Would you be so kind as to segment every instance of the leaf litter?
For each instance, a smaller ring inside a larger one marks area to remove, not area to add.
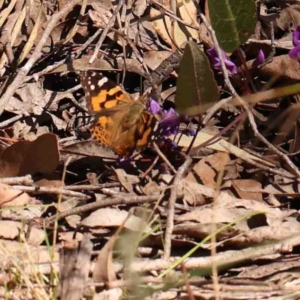
[[[11,299],[142,299],[300,299],[298,270],[299,266],[299,163],[299,64],[300,42],[299,5],[291,1],[262,1],[254,5],[252,0],[239,3],[218,0],[226,6],[209,6],[208,1],[118,1],[10,1],[0,1],[0,187],[1,220],[0,225],[1,278],[0,283],[1,297]],[[125,160],[89,137],[93,121],[78,77],[83,70],[100,72],[118,84],[129,94],[146,95],[158,105],[153,113],[164,130],[155,142]],[[237,13],[236,20],[229,25],[221,10]],[[243,28],[247,23],[248,31],[237,37],[234,29]],[[243,25],[239,12],[245,11],[243,5],[248,5]]]

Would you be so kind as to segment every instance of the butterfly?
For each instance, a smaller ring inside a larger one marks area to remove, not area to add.
[[[91,128],[92,137],[99,141],[103,146],[111,148],[119,157],[130,157],[135,150],[140,151],[144,149],[151,141],[155,139],[159,127],[159,123],[155,117],[147,109],[147,97],[141,97],[136,101],[118,85],[101,74],[91,71],[86,71],[81,74],[81,83],[84,90],[87,102],[88,108],[91,114],[95,116],[95,120]]]

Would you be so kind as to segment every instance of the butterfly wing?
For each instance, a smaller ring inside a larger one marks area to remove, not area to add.
[[[115,132],[115,136],[112,140],[112,147],[114,148],[115,152],[122,156],[130,156],[133,152],[135,150],[141,151],[143,149],[156,137],[156,132],[158,128],[158,123],[155,117],[146,110],[144,105],[140,101],[136,101],[130,108],[127,114],[123,116],[119,125],[114,132]]]
[[[88,107],[91,113],[95,115],[95,121],[92,128],[92,136],[105,146],[111,147],[115,153],[122,157],[129,157],[135,149],[140,150],[144,148],[149,143],[158,124],[154,116],[147,111],[144,104],[141,100],[134,101],[131,96],[124,91],[112,81],[98,73],[87,71],[81,77],[82,86],[85,92]]]
[[[131,96],[124,91],[115,83],[102,75],[102,74],[90,71],[86,71],[81,76],[81,82],[86,96],[88,107],[91,113],[98,113],[103,112],[108,109],[112,109],[117,108],[121,104],[125,103],[130,104],[134,102]]]
[[[121,117],[119,112],[126,112],[126,107],[130,106],[134,101],[129,94],[125,93],[120,87],[110,80],[99,73],[88,71],[81,74],[81,82],[86,96],[87,104],[90,113],[95,115],[95,120],[91,129],[92,137],[98,140],[102,145],[112,147],[113,136],[115,135],[115,128],[118,128]]]

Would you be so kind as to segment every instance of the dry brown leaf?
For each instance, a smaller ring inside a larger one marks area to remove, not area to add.
[[[133,1],[132,10],[133,14],[137,16],[137,17],[141,17],[144,13],[147,7],[147,1],[145,0],[135,0]]]
[[[113,153],[113,151],[108,148],[102,146],[98,141],[94,140],[89,140],[91,141],[84,141],[76,142],[70,145],[64,147],[63,150],[72,151],[72,152],[82,154],[77,156],[75,154],[73,157],[74,161],[79,159],[83,157],[81,156],[95,156],[107,158],[116,159],[117,157],[118,156]],[[98,159],[98,163],[99,165],[99,161]]]
[[[13,188],[7,185],[3,184],[0,183],[0,206],[2,207],[17,206],[24,206],[31,203],[34,203],[34,199],[32,198],[27,194],[19,190]]]
[[[208,156],[203,159],[201,159],[193,168],[193,172],[188,173],[187,179],[190,180],[197,182],[196,176],[197,177],[202,181],[202,182],[205,186],[213,188],[217,186],[217,182],[216,181],[218,173],[220,170],[224,169],[226,165],[230,160],[229,154],[220,152]]]
[[[243,199],[239,199],[231,196],[225,192],[221,192],[219,196],[215,199],[216,203],[213,208],[213,204],[206,205],[195,209],[191,212],[178,216],[177,220],[180,222],[189,221],[195,221],[201,223],[211,223],[215,220],[218,221],[218,223],[224,223],[231,222],[241,217],[251,213],[258,212],[263,212],[266,216],[266,220],[268,224],[274,226],[279,224],[294,211],[290,210],[291,211],[281,211],[280,209],[271,207],[265,203],[253,200]],[[247,229],[248,227],[245,220],[239,224],[239,228]],[[215,219],[213,218],[213,211],[215,211]]]
[[[21,29],[23,23],[25,19],[26,13],[26,7],[24,6],[21,12],[15,12],[8,17],[9,20],[14,22],[10,23],[13,25],[13,31],[11,32],[9,32],[9,42],[12,48],[12,46],[14,46],[15,41]],[[7,55],[6,55],[5,51],[0,54],[2,54],[0,60],[0,70],[2,70],[5,65],[8,61]],[[15,17],[17,18],[15,21]]]
[[[78,242],[82,241],[83,237],[83,234],[77,231],[75,235],[75,231],[69,231],[67,232],[60,232],[58,233],[58,237],[59,241],[60,241],[64,242],[69,243],[73,241],[74,241],[74,239]]]
[[[257,162],[270,167],[276,166],[272,163],[255,156],[229,143],[222,138],[218,137],[217,140],[213,142],[206,146],[208,148],[218,151],[224,152],[231,153],[242,159],[245,159],[257,161]],[[185,135],[179,135],[175,136],[171,135],[170,138],[177,142],[180,147],[188,148],[194,137]],[[198,147],[215,136],[202,131],[198,132],[198,133],[193,145],[193,148]]]
[[[300,24],[300,6],[299,4],[297,5],[292,5],[288,7],[283,8],[280,13],[278,18],[276,18],[274,24],[275,28],[277,27],[284,31],[287,30],[292,29],[296,29]],[[291,29],[291,25],[292,23],[292,27]]]
[[[99,209],[90,214],[91,215],[81,221],[81,225],[89,227],[117,227],[121,226],[125,219],[127,219],[123,227],[134,231],[142,231],[146,233],[151,232],[151,228],[147,225],[145,221],[140,218],[133,215],[128,216],[129,214],[127,211],[110,208],[102,208],[104,209]]]
[[[114,169],[113,167],[113,171],[117,178],[117,179],[125,190],[126,191],[129,193],[133,191],[133,187],[132,184],[140,183],[139,182],[139,178],[136,176],[127,174],[124,169]]]
[[[143,57],[145,62],[150,69],[155,70],[162,62],[163,61],[169,57],[172,53],[171,51],[157,51],[151,50],[153,51],[146,51],[148,52],[144,53],[144,57]]]
[[[0,248],[1,262],[4,266],[6,264],[11,266],[11,257],[20,262],[20,267],[23,267],[24,274],[32,274],[32,270],[33,264],[38,264],[38,269],[40,274],[49,273],[51,269],[51,264],[54,261],[59,261],[59,254],[56,249],[53,252],[49,250],[49,246],[36,246],[26,245],[23,243],[12,241],[0,240]],[[30,258],[28,257],[28,253],[30,253]]]
[[[108,290],[105,290],[99,293],[95,296],[95,300],[117,300],[122,299],[123,290],[120,288],[112,288]]]
[[[58,165],[59,161],[58,140],[56,135],[48,133],[38,137],[35,141],[31,142],[25,141],[20,141],[7,148],[1,153],[0,158],[0,177],[4,177],[19,176],[30,174],[32,175],[37,173],[46,174],[53,172]]]
[[[14,7],[17,1],[18,0],[11,0],[9,4],[9,6],[8,6],[0,12],[0,27],[2,27],[2,26],[7,19]]]
[[[169,45],[174,49],[181,46],[191,38],[198,40],[198,30],[193,29],[175,21],[174,28],[174,35],[172,33],[171,18],[160,11],[153,8],[152,7],[150,11],[150,15],[154,20],[152,22],[155,29],[158,35]],[[192,1],[184,1],[184,6],[182,1],[177,1],[179,14],[178,17],[186,23],[190,25],[199,24],[196,22],[197,18],[197,9],[195,3]],[[166,0],[163,3],[166,8],[170,8],[170,1]],[[177,44],[174,44],[172,40],[173,36],[174,36],[174,42]]]
[[[93,276],[93,281],[96,282],[100,283],[101,282],[108,283],[114,280],[116,280],[116,275],[114,271],[113,264],[113,250],[115,243],[119,236],[119,231],[117,231],[109,240],[100,251],[97,258],[97,261],[95,265]]]
[[[290,58],[288,54],[283,55],[275,56],[270,63],[267,64],[260,69],[259,70],[257,74],[259,74],[264,79],[269,79],[274,77],[278,77],[277,81],[278,80],[282,83],[292,83],[300,80],[300,64],[296,61],[295,60]],[[246,62],[249,67],[253,64],[253,60]]]
[[[205,198],[202,192],[201,186],[196,182],[192,179],[188,177],[189,175],[185,179],[181,180],[179,184],[179,191],[181,191],[183,195],[183,202],[193,206],[199,206],[204,204],[207,203],[207,198]]]
[[[48,99],[43,99],[45,98],[45,94],[43,90],[41,82],[34,82],[32,83],[28,83],[17,90],[16,93],[19,97],[13,97],[6,108],[6,110],[17,114],[29,115],[30,114],[41,115],[43,112]]]
[[[18,63],[21,63],[27,56],[30,52],[34,45],[34,43],[37,37],[38,30],[41,25],[42,20],[44,16],[43,13],[43,9],[42,4],[39,9],[39,12],[37,17],[34,21],[35,23],[33,28],[30,34],[30,36],[27,42],[22,51],[21,55],[18,60]]]
[[[241,179],[239,180],[233,180],[232,182],[233,186],[235,189],[240,198],[249,199],[260,201],[264,200],[263,199],[262,194],[261,192],[256,192],[257,188],[260,191],[262,187],[261,183],[255,180],[247,179]]]
[[[107,10],[111,10],[113,8],[112,1],[110,0],[103,0],[99,1],[95,0],[90,0],[89,2],[91,3],[89,3],[93,8],[94,10],[98,12],[102,10],[99,10],[99,8],[103,8]]]
[[[0,223],[0,237],[6,239],[14,240],[20,238],[20,235],[22,232],[24,236],[28,229],[28,225],[24,225],[23,223],[14,221],[7,221],[1,220]],[[40,245],[45,240],[46,234],[44,230],[33,227],[32,226],[29,237],[26,241],[29,245],[36,246]]]
[[[142,21],[144,22],[137,22],[129,27],[128,30],[128,34],[129,38],[135,41],[136,45],[150,51],[153,50],[158,50],[160,45],[159,40],[159,39],[155,30],[152,23],[147,21]]]
[[[107,25],[112,15],[112,13],[108,10],[104,8],[100,7],[98,7],[97,11],[93,10],[89,10],[88,13],[91,19],[94,23],[95,27],[100,28],[105,28]]]

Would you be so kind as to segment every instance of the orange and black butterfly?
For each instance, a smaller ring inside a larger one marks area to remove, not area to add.
[[[81,83],[83,87],[90,112],[95,116],[95,121],[92,127],[92,137],[98,140],[104,146],[111,148],[115,153],[121,157],[128,157],[132,154],[134,150],[140,151],[148,145],[150,141],[154,140],[157,136],[157,132],[159,124],[156,118],[147,109],[147,98],[141,97],[136,101],[119,86],[99,73],[88,71],[81,74]]]

